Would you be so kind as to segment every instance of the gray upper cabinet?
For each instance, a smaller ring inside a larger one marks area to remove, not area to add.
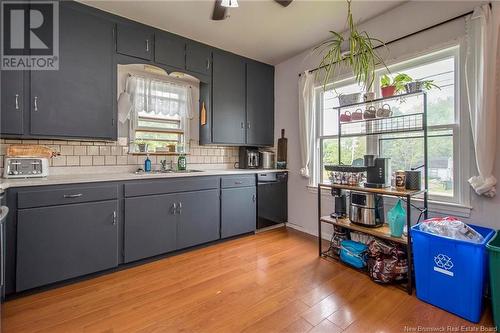
[[[113,33],[114,25],[108,20],[70,7],[63,3],[60,7],[60,42],[59,70],[53,71],[30,71],[31,100],[30,104],[31,125],[31,135],[35,136],[116,139],[117,129],[115,118],[114,99],[116,84],[114,77],[115,68],[113,60]]]
[[[177,235],[177,248],[180,249],[212,241],[216,240],[220,238],[220,227],[219,190],[205,190],[207,191],[187,192],[177,194],[177,214],[178,218]]]
[[[23,134],[23,126],[24,104],[23,71],[2,71],[1,76],[1,114],[0,116],[1,134],[11,134],[18,135]]]
[[[246,100],[247,124],[247,134],[246,141],[247,145],[262,146],[274,144],[274,67],[269,65],[251,61],[247,63],[246,82],[246,89],[247,93]]]
[[[210,47],[203,44],[192,41],[188,41],[186,47],[186,70],[202,74],[209,75],[211,74],[211,68],[212,50]]]
[[[154,35],[153,31],[138,25],[132,24],[117,24],[116,49],[118,53],[143,59],[148,60],[152,60]]]
[[[165,195],[144,196],[125,199],[124,254],[124,261],[129,262],[169,252],[176,249],[176,242],[177,226],[176,211],[174,207],[177,198],[175,194],[163,194]]]
[[[117,200],[26,209],[19,210],[17,216],[17,256],[16,291],[21,291],[79,276],[115,267],[118,265],[119,259],[118,243]]]
[[[225,238],[241,234],[255,231],[256,227],[256,189],[255,185],[250,187],[228,188],[222,189],[221,204],[222,209],[221,214],[221,237]]]
[[[245,83],[245,62],[243,58],[232,54],[220,51],[213,54],[212,94],[212,143],[223,144],[244,145],[246,142],[246,138]]]
[[[174,67],[181,69],[184,69],[186,65],[186,56],[185,52],[186,46],[186,40],[182,37],[167,33],[159,33],[159,32],[155,34],[155,61],[157,63]]]

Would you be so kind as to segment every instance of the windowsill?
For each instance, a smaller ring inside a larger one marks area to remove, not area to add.
[[[433,200],[429,200],[429,212],[434,213],[446,215],[452,215],[458,217],[463,217],[468,218],[471,216],[471,212],[473,208],[467,205],[460,204],[456,203],[437,201]],[[317,186],[307,185],[306,187],[309,192],[316,194],[318,189]],[[411,201],[423,206],[423,199],[419,198],[413,198]],[[321,196],[331,197],[330,191],[324,190]],[[396,198],[390,196],[389,203],[391,203],[392,198],[395,204]]]

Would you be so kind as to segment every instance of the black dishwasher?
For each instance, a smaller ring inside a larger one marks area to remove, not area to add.
[[[288,218],[287,211],[287,184],[288,172],[262,172],[257,174],[257,198],[257,210],[258,214],[257,221],[257,229],[259,229],[282,223],[286,223]]]

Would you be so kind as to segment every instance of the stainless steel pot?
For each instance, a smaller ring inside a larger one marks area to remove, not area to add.
[[[260,153],[261,167],[264,169],[274,169],[275,167],[275,153],[271,151],[261,151]]]
[[[354,223],[369,227],[379,227],[383,225],[385,221],[384,216],[384,211],[383,196],[371,193],[357,192],[352,191],[350,196],[349,215],[349,219]]]

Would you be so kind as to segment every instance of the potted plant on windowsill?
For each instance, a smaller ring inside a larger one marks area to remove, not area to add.
[[[341,68],[350,68],[357,83],[364,86],[366,92],[370,91],[374,81],[375,75],[375,68],[381,64],[385,66],[383,59],[375,50],[375,43],[378,46],[386,46],[381,40],[369,36],[366,31],[358,31],[358,27],[354,22],[351,7],[351,0],[347,0],[347,32],[343,34],[333,31],[329,32],[333,35],[329,39],[315,47],[314,51],[322,54],[322,59],[318,67],[324,71],[323,86],[325,89],[331,77],[334,77]],[[352,99],[358,99],[362,97],[361,93],[359,96],[353,96]]]
[[[405,85],[413,81],[413,80],[408,74],[400,73],[392,79],[386,74],[381,77],[381,91],[384,98],[393,96],[396,94],[401,92],[405,90]]]
[[[441,89],[438,85],[434,84],[434,80],[415,80],[415,81],[405,84],[405,89],[407,93],[413,93],[418,92],[424,90],[430,90],[434,88]]]

